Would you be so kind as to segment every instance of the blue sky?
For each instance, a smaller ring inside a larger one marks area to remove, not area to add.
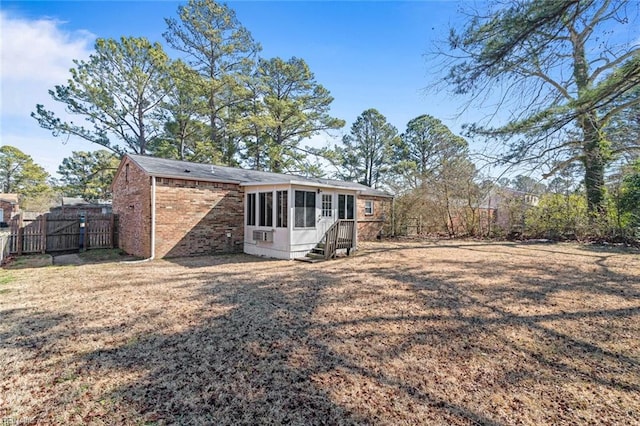
[[[459,131],[460,125],[473,119],[467,112],[456,118],[465,101],[445,93],[428,92],[424,88],[437,77],[437,66],[425,57],[435,42],[445,40],[450,24],[455,24],[462,18],[456,13],[460,3],[454,1],[392,2],[309,2],[233,1],[228,3],[236,12],[240,21],[263,47],[262,57],[301,57],[308,63],[318,82],[325,86],[335,98],[332,108],[332,115],[346,120],[347,124],[336,136],[346,133],[357,116],[368,108],[377,108],[401,133],[409,120],[422,114],[430,114],[441,119],[454,131]],[[96,37],[143,36],[166,45],[161,34],[166,30],[164,18],[177,16],[177,8],[182,2],[165,1],[107,2],[2,1],[0,31],[1,43],[1,84],[0,143],[17,146],[54,175],[63,158],[78,150],[94,150],[100,147],[79,139],[53,136],[28,116],[38,102],[52,109],[59,108],[46,91],[67,81],[73,58],[82,59],[88,57]],[[320,146],[339,140],[323,134],[313,138],[308,144]]]

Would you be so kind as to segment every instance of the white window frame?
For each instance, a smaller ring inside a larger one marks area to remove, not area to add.
[[[297,189],[294,192],[294,197],[293,201],[294,209],[294,228],[303,229],[314,229],[316,226],[316,216],[317,202],[316,193],[313,191]],[[296,196],[298,192],[306,193],[303,200],[303,206],[299,206],[296,204],[298,196]],[[300,226],[297,224],[298,214],[302,214],[304,225]],[[307,206],[307,197],[314,200],[314,207]],[[312,223],[309,227],[308,225],[307,220],[309,218],[313,218]],[[307,209],[313,209],[313,213],[311,216],[307,211]]]
[[[368,216],[372,216],[374,213],[374,201],[372,200],[365,200],[364,205],[364,214]]]

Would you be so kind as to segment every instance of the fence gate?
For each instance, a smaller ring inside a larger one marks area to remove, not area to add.
[[[76,217],[62,216],[55,216],[47,213],[44,217],[46,225],[46,252],[52,252],[76,250],[81,247],[81,223],[80,218]]]
[[[18,254],[70,251],[95,248],[116,248],[118,244],[117,237],[117,229],[118,225],[117,216],[113,214],[104,214],[88,215],[80,217],[76,215],[56,215],[48,213],[31,217],[22,213],[11,220],[11,233],[8,245],[8,252]]]

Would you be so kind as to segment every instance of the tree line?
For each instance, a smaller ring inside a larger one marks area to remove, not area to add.
[[[620,40],[615,30],[634,25],[639,5],[620,0],[488,2],[484,11],[468,11],[465,25],[452,28],[443,48],[435,52],[432,62],[441,65],[445,76],[431,87],[470,99],[469,107],[488,111],[492,103],[508,120],[498,125],[480,121],[466,125],[462,136],[454,135],[438,118],[423,114],[411,120],[401,134],[377,109],[367,109],[357,118],[337,146],[320,148],[301,147],[302,141],[317,134],[342,128],[346,122],[329,114],[332,98],[301,58],[260,58],[261,48],[227,5],[208,0],[192,0],[178,8],[177,18],[166,18],[165,43],[184,57],[171,60],[161,44],[135,37],[97,40],[94,53],[85,61],[76,61],[67,84],[56,86],[49,94],[68,111],[85,119],[86,126],[63,120],[41,104],[31,116],[56,135],[74,135],[105,148],[99,153],[76,153],[60,167],[63,180],[72,178],[64,170],[80,170],[89,160],[99,164],[112,154],[117,157],[127,152],[279,172],[331,176],[389,190],[398,195],[396,232],[412,220],[435,222],[427,228],[450,234],[487,234],[478,207],[493,192],[519,186],[482,175],[469,154],[468,140],[484,141],[499,153],[490,161],[506,166],[531,164],[549,183],[542,192],[538,186],[539,207],[514,215],[531,235],[552,235],[559,218],[573,211],[575,229],[563,224],[563,236],[579,227],[607,234],[637,232],[636,178],[640,148],[640,48],[637,40]]]
[[[87,126],[60,119],[54,112],[39,104],[32,115],[42,127],[53,131],[54,135],[74,135],[120,155],[130,153],[235,166],[242,165],[260,170],[307,173],[314,170],[300,145],[301,141],[319,133],[344,127],[344,121],[331,116],[328,111],[333,100],[328,90],[318,83],[306,62],[300,58],[262,58],[258,56],[261,48],[229,7],[210,0],[193,0],[178,9],[178,18],[166,18],[167,31],[163,34],[167,45],[182,54],[185,59],[171,60],[161,44],[138,37],[123,37],[119,39],[97,39],[95,49],[87,61],[76,61],[67,84],[57,86],[49,92],[53,100],[63,104],[69,113],[84,117]]]

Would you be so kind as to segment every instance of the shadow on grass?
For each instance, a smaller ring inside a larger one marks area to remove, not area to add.
[[[482,342],[488,331],[495,336],[496,331],[510,329],[533,335],[538,343],[537,347],[531,348],[516,339],[501,339],[502,343],[513,351],[525,354],[538,365],[557,374],[623,391],[640,392],[640,357],[630,349],[627,354],[603,348],[599,334],[607,336],[613,334],[609,327],[622,334],[640,335],[640,277],[611,271],[602,264],[607,257],[595,256],[593,260],[599,269],[589,275],[582,270],[564,265],[555,267],[547,264],[530,265],[525,272],[519,265],[497,264],[493,261],[471,263],[460,260],[439,261],[439,265],[431,265],[435,269],[473,270],[471,275],[486,279],[511,277],[510,283],[479,287],[461,280],[457,274],[438,274],[437,278],[422,276],[418,270],[391,268],[375,270],[375,275],[412,286],[424,304],[437,310],[446,310],[446,317],[457,321],[456,335],[471,337],[480,352],[489,353],[493,350]],[[587,300],[614,297],[633,305],[629,307],[592,309],[570,311],[554,308],[553,297],[561,292],[574,292]],[[436,316],[405,317],[399,318],[374,318],[373,321],[427,321],[444,319]],[[589,324],[590,332],[574,336],[584,326]],[[458,249],[479,250],[476,246],[459,246]],[[534,313],[534,312],[551,308],[552,312]],[[527,311],[517,310],[513,307],[523,308]],[[536,246],[535,250],[546,251]]]
[[[253,256],[246,254],[237,253],[233,254],[223,254],[211,256],[202,255],[204,256],[180,257],[166,258],[165,261],[185,267],[190,268],[199,268],[237,264],[248,264],[248,266],[255,263],[271,263],[282,262],[282,260],[273,259],[264,257]]]
[[[0,310],[0,321],[3,330],[0,334],[0,349],[18,349],[32,357],[45,356],[55,352],[55,345],[65,338],[66,331],[61,327],[72,319],[72,315],[65,313],[35,311],[24,308]]]
[[[163,424],[385,424],[397,423],[450,424],[582,423],[578,413],[579,397],[564,388],[579,384],[592,389],[597,398],[631,397],[640,391],[640,367],[637,353],[608,347],[607,333],[637,336],[640,313],[640,299],[636,276],[613,272],[602,265],[591,275],[577,268],[541,264],[524,274],[518,266],[493,260],[465,262],[465,250],[495,252],[495,245],[459,245],[459,259],[430,260],[430,268],[404,265],[400,257],[393,267],[383,266],[373,250],[348,259],[314,265],[269,260],[243,255],[172,259],[167,262],[187,268],[153,282],[158,297],[166,286],[188,291],[187,301],[200,307],[193,314],[177,312],[166,318],[162,309],[126,319],[114,329],[85,330],[94,334],[114,333],[139,321],[149,321],[151,330],[112,347],[76,354],[72,361],[79,376],[106,377],[123,372],[138,374],[101,397],[114,402],[117,415],[124,419]],[[14,348],[30,351],[50,329],[51,343],[64,338],[53,331],[70,318],[42,313],[42,328],[34,329],[35,345],[21,345],[21,336],[31,330],[29,311],[3,311],[1,319],[16,324],[0,337]],[[554,307],[558,293],[571,291],[591,301],[614,296],[627,302],[627,307],[568,310]],[[638,414],[606,406],[615,423],[634,423]],[[182,322],[180,330],[168,332],[152,325],[161,320]],[[489,286],[477,285],[474,279],[509,278]],[[517,245],[506,244],[510,255],[519,257]],[[241,265],[229,272],[220,266]],[[365,268],[352,263],[364,259]],[[532,406],[520,405],[529,397]],[[160,261],[150,267],[161,269]],[[491,400],[498,394],[505,400]]]
[[[335,324],[319,324],[313,316],[326,291],[339,284],[339,278],[316,270],[312,274],[300,268],[290,268],[285,273],[277,274],[273,281],[233,275],[221,284],[209,271],[201,273],[210,280],[195,293],[198,300],[207,300],[212,304],[233,307],[222,315],[215,315],[205,309],[199,315],[201,321],[182,332],[171,334],[154,333],[114,349],[95,351],[77,360],[93,374],[106,375],[115,370],[147,371],[144,377],[112,392],[108,399],[120,402],[147,421],[189,424],[375,424],[391,421],[383,412],[340,402],[336,397],[336,383],[325,385],[323,380],[339,372],[376,383],[404,400],[430,407],[437,418],[452,424],[499,424],[486,416],[392,376],[366,367],[333,349]],[[347,294],[341,303],[349,303]]]

